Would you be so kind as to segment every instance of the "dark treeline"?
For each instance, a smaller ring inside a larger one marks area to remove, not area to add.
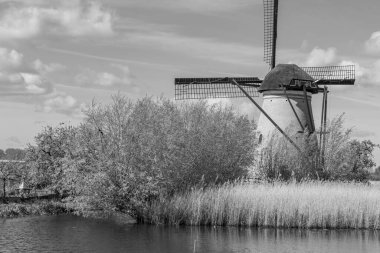
[[[21,160],[25,159],[26,151],[27,150],[15,148],[9,148],[5,150],[1,149],[0,150],[0,160]]]
[[[371,180],[380,181],[380,166],[378,166],[371,175],[370,178]]]
[[[300,143],[304,154],[299,154],[280,138],[275,138],[267,148],[260,149],[263,155],[259,157],[259,146],[254,122],[235,112],[233,108],[220,105],[209,105],[204,102],[178,104],[166,99],[154,99],[147,97],[133,102],[119,95],[113,97],[113,102],[108,105],[93,104],[86,113],[86,117],[80,125],[75,127],[64,124],[55,127],[47,126],[35,138],[35,145],[27,146],[25,158],[27,170],[23,170],[22,178],[31,189],[50,189],[63,196],[69,196],[64,200],[78,212],[84,214],[93,211],[116,211],[130,214],[138,218],[152,201],[197,187],[203,187],[251,177],[258,177],[264,180],[294,180],[299,181],[305,179],[366,181],[369,177],[368,169],[374,166],[372,152],[376,145],[369,141],[359,141],[351,139],[349,130],[345,130],[342,125],[343,119],[339,117],[331,122],[326,147],[326,154],[321,164],[318,144],[315,138],[306,135]]]

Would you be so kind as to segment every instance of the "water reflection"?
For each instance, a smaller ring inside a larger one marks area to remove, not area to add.
[[[0,252],[142,252],[163,252],[167,253],[176,252],[244,252],[260,253],[289,252],[311,252],[315,253],[324,252],[380,252],[380,235],[377,231],[359,230],[308,230],[286,229],[266,229],[223,227],[181,227],[134,225],[122,225],[111,222],[71,216],[53,216],[49,217],[33,217],[4,220],[0,220]]]

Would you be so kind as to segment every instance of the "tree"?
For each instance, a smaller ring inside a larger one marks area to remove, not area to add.
[[[5,150],[5,158],[9,160],[23,160],[25,159],[26,151],[23,149],[21,149],[9,148]]]
[[[375,148],[380,147],[369,140],[359,141],[351,138],[351,129],[346,129],[343,127],[344,119],[342,114],[329,122],[327,130],[324,157],[320,154],[321,143],[317,144],[317,136],[314,134],[305,133],[302,137],[298,137],[297,143],[301,151],[295,150],[285,138],[275,135],[269,143],[268,147],[263,148],[262,162],[259,166],[259,171],[261,176],[266,179],[289,180],[297,180],[310,179],[354,181],[366,182],[369,178],[369,170],[375,166],[373,159],[373,152]]]
[[[348,180],[363,181],[367,181],[370,175],[370,171],[376,164],[373,159],[374,159],[373,152],[375,148],[380,146],[375,144],[369,140],[357,141],[359,140],[351,140],[348,146],[346,162],[344,166],[345,168],[345,174],[340,176]]]
[[[371,177],[370,175],[371,180],[380,181],[380,166],[378,166],[371,175]]]
[[[328,131],[325,155],[325,162],[323,170],[325,179],[352,181],[361,181],[366,182],[369,178],[369,170],[376,165],[373,159],[373,152],[375,148],[379,147],[379,145],[375,144],[369,140],[358,141],[351,138],[351,129],[346,129],[343,127],[344,119],[343,114],[331,121]]]
[[[292,136],[292,138],[296,143],[299,149],[298,150],[283,136],[278,133],[273,134],[271,138],[261,150],[261,158],[257,167],[258,176],[267,180],[282,180],[286,181],[293,180],[299,181],[307,179],[316,180],[320,178],[321,173],[321,169],[319,166],[319,149],[317,141],[317,137],[315,133],[311,134],[305,130],[304,134]],[[284,130],[289,133],[288,129]]]
[[[247,168],[253,163],[254,157],[255,144],[254,125],[245,117],[239,116],[230,108],[219,106],[209,106],[203,102],[181,105],[177,105],[168,100],[162,99],[143,98],[134,103],[122,96],[114,96],[112,105],[103,106],[94,104],[87,113],[86,121],[78,128],[78,147],[86,152],[81,154],[75,163],[72,163],[71,170],[76,171],[78,180],[77,195],[80,203],[88,202],[94,208],[128,211],[135,215],[151,200],[161,195],[170,194],[176,191],[184,190],[199,183],[208,184],[220,183],[246,176]]]
[[[49,188],[59,192],[69,192],[71,201],[85,210],[94,209],[123,211],[136,215],[154,198],[187,189],[200,183],[204,185],[224,182],[246,176],[247,169],[254,161],[255,141],[254,124],[245,117],[236,114],[232,108],[219,105],[210,106],[203,102],[180,105],[165,99],[154,99],[147,97],[134,102],[122,96],[118,95],[113,97],[113,103],[104,106],[94,103],[86,113],[87,117],[81,125],[74,127],[61,125],[57,127],[47,127],[35,137],[36,145],[27,147],[27,162],[31,169],[30,177],[33,188]]]
[[[7,182],[13,179],[14,180],[19,179],[22,175],[22,171],[21,167],[23,166],[23,162],[15,161],[1,161],[0,164],[0,180],[2,181],[3,189],[2,188],[3,194],[3,200],[5,203],[6,199],[6,186]]]
[[[30,168],[30,172],[29,176],[31,186],[38,189],[45,188],[50,188],[58,193],[63,191],[64,185],[62,182],[63,172],[63,164],[73,156],[76,130],[74,127],[61,124],[59,126],[54,128],[50,126],[46,127],[42,132],[38,134],[35,138],[36,145],[29,145],[26,152],[26,159]]]
[[[5,150],[0,149],[0,160],[5,159],[6,155],[4,151]]]

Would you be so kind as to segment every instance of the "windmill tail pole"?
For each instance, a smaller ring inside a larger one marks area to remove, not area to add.
[[[273,120],[261,107],[245,90],[236,80],[232,78],[232,79],[229,80],[240,89],[245,95],[265,116],[280,132],[301,154],[302,152],[301,150],[294,141],[278,126]]]
[[[323,103],[323,129],[321,129],[322,135],[322,143],[320,143],[321,147],[322,165],[324,165],[325,148],[326,144],[326,140],[327,122],[327,99],[328,91],[326,86],[324,86]]]
[[[295,116],[303,132],[305,131],[304,126],[303,126],[301,121],[291,101],[289,97],[287,91],[286,93],[286,89],[281,83],[281,86],[288,101]]]

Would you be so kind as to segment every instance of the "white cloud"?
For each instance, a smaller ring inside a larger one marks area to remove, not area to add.
[[[336,52],[336,48],[331,47],[325,50],[317,47],[315,47],[310,53],[307,58],[305,64],[305,66],[321,66],[330,65],[336,62],[337,58]]]
[[[41,95],[50,93],[53,89],[53,85],[47,80],[38,74],[34,73],[29,73],[7,72],[0,72],[0,93],[2,97],[9,96],[9,97],[14,96],[24,96],[26,97],[30,95]]]
[[[132,82],[132,77],[128,67],[123,65],[112,64],[113,69],[117,71],[119,74],[107,72],[101,71],[102,72],[97,72],[91,69],[85,69],[75,77],[75,83],[81,86],[95,87],[102,88],[113,88],[117,87],[118,88],[127,87],[131,86]]]
[[[20,73],[20,75],[22,78],[23,82],[25,85],[25,90],[32,94],[43,94],[47,92],[50,87],[50,85],[48,81],[44,80],[43,79],[40,75],[36,74],[26,73]]]
[[[125,43],[130,43],[135,45],[159,49],[165,51],[176,52],[194,57],[229,63],[240,64],[246,65],[247,64],[251,65],[254,63],[254,59],[262,58],[262,48],[236,43],[228,43],[212,39],[190,37],[168,32],[150,31],[146,33],[130,33],[125,38]]]
[[[116,83],[121,79],[110,73],[104,72],[103,72],[104,73],[99,73],[95,82],[97,84],[101,86],[103,86],[107,87],[112,86]]]
[[[346,60],[341,62],[339,65],[355,65],[356,84],[360,85],[361,86],[365,86],[380,85],[380,60],[371,63],[371,65],[365,67],[356,62]]]
[[[370,78],[371,83],[378,85],[380,85],[380,60],[378,60],[374,62],[370,70],[369,78]]]
[[[87,107],[83,103],[81,104],[73,97],[64,93],[55,93],[57,94],[52,94],[52,95],[37,106],[37,111],[48,113],[55,112],[61,113],[69,115],[76,117],[83,117],[83,110]]]
[[[13,49],[4,48],[0,48],[0,92],[1,96],[22,95],[33,95],[46,94],[52,91],[52,84],[40,75],[42,74],[30,68],[28,63],[24,62],[24,58],[23,54]],[[40,64],[44,64],[41,61]]]
[[[15,67],[20,66],[23,60],[23,54],[20,53],[15,50],[12,50],[5,48],[0,47],[0,67],[3,69],[7,67]]]
[[[189,11],[201,13],[210,12],[226,12],[235,10],[239,9],[243,9],[256,4],[260,4],[263,2],[260,0],[162,0],[158,1],[144,0],[129,0],[125,1],[125,5],[131,5],[140,7],[145,8],[153,8],[168,9],[176,11]]]
[[[33,69],[41,73],[49,73],[61,70],[66,68],[66,66],[62,65],[63,64],[55,63],[47,64],[43,63],[40,59],[36,59],[32,64]]]
[[[358,81],[363,81],[363,79],[366,79],[369,73],[369,71],[368,69],[363,67],[357,62],[352,61],[348,60],[344,60],[337,64],[341,66],[350,65],[354,65],[355,67],[355,76]]]
[[[3,8],[0,20],[0,38],[5,39],[24,39],[33,37],[42,34],[66,35],[71,36],[94,35],[110,35],[113,33],[112,22],[112,16],[110,12],[105,10],[101,5],[95,2],[74,1],[52,1],[53,6],[41,5],[32,6],[25,4],[4,5],[8,8]]]
[[[332,47],[326,49],[322,49],[316,46],[309,54],[303,56],[299,56],[295,62],[301,62],[300,66],[320,66],[337,65],[341,66],[348,65],[355,65],[355,73],[356,85],[365,86],[380,85],[380,60],[379,60],[365,64],[362,63],[364,62],[354,61],[351,60],[347,57],[338,56],[336,48]],[[348,88],[345,86],[335,86],[331,89],[342,90]]]
[[[47,79],[45,74],[65,67],[57,63],[47,64],[38,59],[31,62],[27,62],[23,59],[23,55],[15,50],[4,48],[0,48],[0,66],[2,67],[0,70],[0,95],[3,101],[9,101],[21,103],[32,104],[36,106],[37,111],[46,112],[56,112],[79,117],[82,115],[81,109],[85,106],[77,102],[75,98],[69,95],[55,91],[55,85]]]
[[[379,31],[372,33],[372,34],[369,39],[365,42],[365,47],[367,52],[373,54],[373,53],[377,54],[380,53],[380,31]]]

